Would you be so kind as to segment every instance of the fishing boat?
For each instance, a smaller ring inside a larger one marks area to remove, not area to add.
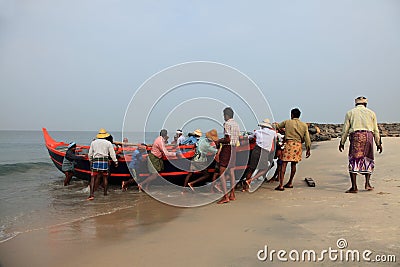
[[[166,148],[170,151],[180,150],[182,154],[182,158],[163,158],[164,162],[164,171],[160,173],[162,177],[171,182],[178,185],[182,185],[185,177],[189,168],[190,161],[186,159],[191,159],[195,153],[195,145],[185,145],[181,146],[167,145]],[[118,184],[125,180],[132,178],[128,167],[133,152],[138,147],[134,145],[125,145],[127,146],[116,145],[115,150],[118,161],[118,168],[111,164],[109,178],[109,183]],[[56,141],[51,137],[46,128],[42,128],[43,135],[46,147],[50,157],[57,169],[61,171],[63,159],[67,151],[68,143],[61,141]],[[88,156],[89,145],[85,145],[77,144],[76,149],[76,154],[82,156],[82,159],[76,162],[74,176],[80,179],[90,180],[91,172],[90,164]],[[249,157],[249,153],[254,147],[254,143],[249,143],[247,138],[241,137],[240,140],[241,145],[237,148],[236,165],[236,172],[243,173],[247,166]],[[139,177],[145,177],[149,175],[146,166],[142,166],[142,170],[139,171]],[[208,169],[211,173],[215,171],[213,165],[210,165]],[[151,150],[151,145],[147,145],[148,152]],[[210,158],[211,163],[214,158]]]

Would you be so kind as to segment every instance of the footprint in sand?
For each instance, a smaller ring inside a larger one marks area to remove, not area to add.
[[[388,194],[392,194],[388,192],[379,192],[377,194],[381,195]]]

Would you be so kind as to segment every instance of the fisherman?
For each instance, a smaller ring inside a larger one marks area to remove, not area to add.
[[[221,200],[216,203],[221,204],[231,201],[235,200],[235,177],[236,153],[236,147],[240,145],[239,141],[240,129],[238,123],[233,119],[234,113],[231,107],[228,107],[223,110],[223,116],[225,121],[224,126],[224,137],[218,140],[216,144],[221,144],[222,146],[219,156],[220,177],[224,194]],[[226,182],[226,177],[229,175],[231,179],[231,188],[228,193]]]
[[[118,163],[114,149],[113,144],[106,139],[110,137],[110,135],[105,129],[101,128],[96,136],[95,140],[91,142],[88,155],[91,166],[90,194],[87,200],[93,200],[94,198],[95,185],[98,185],[101,177],[103,181],[104,191],[104,195],[107,195],[108,184],[109,166],[109,156],[114,163],[115,167],[118,167]]]
[[[146,191],[149,183],[156,179],[160,172],[164,170],[164,165],[163,158],[164,156],[169,157],[179,157],[181,153],[172,152],[168,151],[165,146],[166,142],[168,139],[168,134],[166,129],[162,129],[159,136],[154,141],[150,153],[148,154],[147,161],[148,170],[150,174],[144,181],[138,184],[139,192],[143,191],[142,190],[144,185],[146,185]]]
[[[65,174],[64,185],[65,186],[69,185],[71,179],[72,179],[74,172],[74,166],[76,165],[76,161],[81,159],[83,157],[75,155],[76,149],[76,144],[75,142],[71,142],[68,146],[62,165],[62,170]]]
[[[311,153],[311,142],[308,130],[308,125],[300,120],[301,111],[297,108],[291,110],[291,120],[286,120],[276,125],[279,130],[285,128],[285,141],[283,153],[282,158],[283,163],[282,164],[281,174],[279,182],[281,183],[274,189],[279,191],[283,191],[287,188],[293,188],[293,181],[296,171],[297,163],[301,161],[302,157],[302,143],[305,142],[306,152],[306,158],[310,157]],[[289,180],[284,186],[283,183],[286,169],[288,162],[291,162],[291,171]]]
[[[371,110],[367,108],[368,101],[366,97],[360,96],[355,99],[355,107],[346,113],[342,134],[339,146],[339,150],[341,153],[344,149],[344,145],[349,134],[350,146],[348,155],[349,159],[348,169],[349,171],[351,183],[351,188],[345,192],[348,193],[358,193],[356,179],[357,173],[365,175],[365,189],[369,191],[374,189],[370,183],[370,178],[374,168],[374,159],[373,142],[375,141],[376,146],[379,153],[382,153],[382,144],[377,123],[376,114]]]
[[[269,183],[277,181],[281,180],[280,179],[282,166],[283,162],[282,163],[282,158],[284,147],[284,129],[280,129],[282,130],[277,130],[277,138],[275,150],[275,156],[277,167],[275,172],[271,179],[267,181]]]
[[[181,145],[189,145],[196,144],[201,136],[202,136],[202,131],[200,129],[196,129],[193,133],[189,133],[188,136],[185,140],[181,142]]]
[[[183,135],[183,131],[179,129],[176,131],[177,141],[177,145],[181,145],[184,141],[185,140],[185,136]]]
[[[256,145],[251,154],[248,169],[247,168],[246,182],[244,186],[244,191],[248,191],[250,187],[251,182],[256,179],[266,174],[271,167],[272,167],[274,154],[275,154],[275,143],[277,138],[277,134],[275,130],[271,124],[269,119],[265,119],[259,123],[260,129],[255,131],[255,132],[247,137],[250,139],[256,139]],[[256,170],[258,170],[257,174],[252,177]]]
[[[133,151],[132,156],[132,158],[129,164],[128,163],[128,168],[131,174],[132,178],[127,181],[122,181],[122,191],[126,191],[128,187],[128,185],[135,183],[135,179],[137,182],[139,172],[142,166],[141,166],[145,161],[145,156],[147,149],[147,148],[146,144],[142,143],[143,144],[138,145],[137,149]]]
[[[216,129],[212,129],[205,134],[205,137],[201,137],[196,145],[196,151],[195,155],[191,161],[190,171],[186,177],[184,183],[184,187],[189,186],[194,192],[193,185],[199,182],[203,181],[209,177],[209,174],[207,168],[210,164],[207,157],[208,153],[213,153],[214,157],[218,150],[213,143],[218,140],[218,135]],[[193,182],[188,182],[195,172],[199,172],[203,175]]]

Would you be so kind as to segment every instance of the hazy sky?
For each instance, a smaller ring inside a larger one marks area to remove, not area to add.
[[[399,122],[400,72],[400,0],[351,0],[201,1],[49,0],[0,0],[0,129],[40,130],[42,126],[52,130],[98,130],[101,126],[111,131],[121,130],[125,111],[133,94],[149,77],[167,67],[189,61],[212,61],[232,66],[247,75],[258,85],[269,102],[275,121],[289,119],[289,110],[294,107],[302,109],[302,121],[342,123],[346,111],[351,108],[355,97],[362,95],[369,97],[369,107],[375,111],[380,122]],[[183,101],[191,96],[191,87],[179,94]],[[228,97],[227,103],[235,109],[236,101]],[[218,94],[218,100],[224,100],[224,94]],[[191,106],[201,110],[205,105]],[[221,111],[215,116],[222,121]],[[164,103],[166,110],[173,108]],[[159,96],[148,95],[155,100]],[[258,114],[262,118],[270,115]],[[242,97],[251,98],[251,94]]]

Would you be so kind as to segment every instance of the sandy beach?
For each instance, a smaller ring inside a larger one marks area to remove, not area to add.
[[[340,251],[355,250],[360,251],[361,258],[359,262],[342,262],[349,266],[400,266],[400,176],[398,172],[400,149],[400,138],[383,138],[383,154],[375,153],[376,168],[371,181],[376,190],[364,191],[364,176],[358,176],[359,193],[355,194],[344,193],[350,186],[347,170],[347,143],[345,153],[338,152],[338,140],[314,143],[311,157],[302,161],[298,167],[293,189],[287,189],[283,192],[274,191],[275,183],[265,183],[256,191],[252,193],[238,192],[236,201],[221,205],[213,204],[197,208],[177,208],[160,203],[143,193],[137,206],[101,216],[23,233],[10,240],[0,244],[0,267],[17,266],[275,266],[296,266],[300,263],[289,259],[289,252],[295,250],[301,253],[305,250],[314,250],[319,258],[322,251],[331,249]],[[376,263],[363,261],[362,252],[369,250],[373,253],[367,256],[373,261],[378,256],[396,256],[396,262]],[[333,260],[324,253],[324,259],[316,263],[308,261],[299,262],[304,265],[334,266],[341,262],[340,258]],[[288,258],[287,262],[279,260],[276,253],[264,261],[258,259],[265,256],[264,250],[268,245],[268,253],[272,250],[283,250],[288,253],[280,258]],[[308,187],[304,181],[304,177],[312,177],[316,183],[316,188]],[[347,246],[339,249],[337,242],[340,239],[345,239]]]

